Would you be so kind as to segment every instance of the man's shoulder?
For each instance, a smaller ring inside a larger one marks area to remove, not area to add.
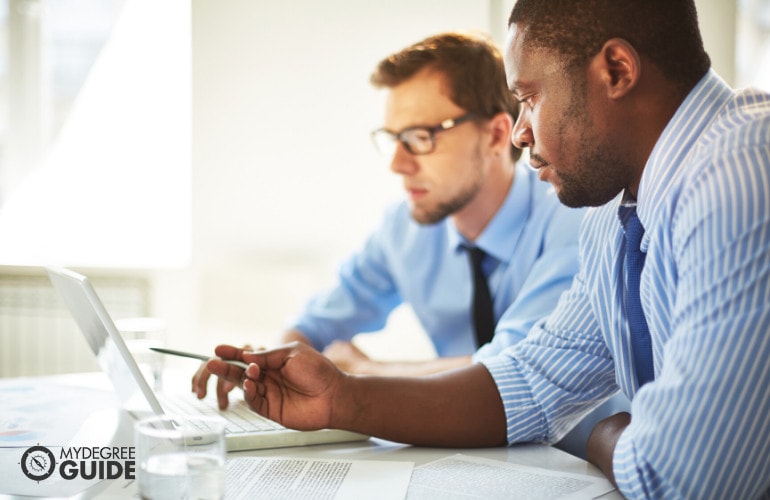
[[[709,128],[701,137],[684,174],[678,182],[681,192],[678,196],[680,204],[692,199],[697,204],[706,203],[710,205],[717,201],[743,204],[753,201],[764,201],[764,194],[768,186],[767,172],[770,167],[770,95],[763,91],[749,89],[738,92],[711,124]],[[762,193],[755,197],[751,196],[757,192]]]
[[[737,92],[712,123],[708,131],[703,137],[705,143],[713,148],[723,149],[727,152],[733,148],[763,146],[767,147],[770,142],[770,92],[754,89],[745,89]]]

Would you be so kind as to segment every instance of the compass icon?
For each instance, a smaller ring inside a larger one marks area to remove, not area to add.
[[[48,448],[38,445],[29,448],[23,453],[21,461],[21,467],[23,472],[28,478],[39,482],[49,477],[53,472],[55,468],[55,458],[53,453]]]

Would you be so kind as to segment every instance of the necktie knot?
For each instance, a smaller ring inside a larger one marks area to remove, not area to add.
[[[482,270],[482,263],[484,258],[486,254],[483,250],[478,247],[472,246],[467,247],[467,251],[471,260],[471,263],[474,269]]]
[[[642,236],[644,236],[644,226],[642,226],[642,221],[639,220],[639,216],[636,214],[636,210],[635,210],[629,214],[627,219],[625,228],[626,232],[626,239],[628,242],[629,246],[635,250],[639,250],[642,243]]]
[[[624,227],[627,243],[630,248],[636,251],[640,251],[641,240],[642,240],[645,230],[639,218],[635,209],[633,209],[625,220]]]

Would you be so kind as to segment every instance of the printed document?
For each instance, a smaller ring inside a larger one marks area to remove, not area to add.
[[[405,498],[413,468],[413,462],[381,461],[357,461],[313,459],[282,457],[244,457],[227,460],[226,499],[231,500],[272,499],[342,500],[375,499],[401,499]]]
[[[460,499],[464,500],[477,499],[515,498],[519,500],[578,499],[591,499],[605,494],[615,489],[607,479],[587,475],[558,472],[547,469],[531,467],[500,461],[457,454],[415,468],[408,491],[407,500],[437,499],[447,500]]]

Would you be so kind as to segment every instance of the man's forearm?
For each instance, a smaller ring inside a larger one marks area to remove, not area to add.
[[[335,427],[348,429],[398,442],[429,446],[464,447],[481,447],[506,445],[506,420],[503,405],[493,379],[485,367],[478,364],[461,369],[420,378],[413,378],[362,376],[350,376],[346,381],[342,404],[335,404],[336,412],[332,417],[332,423]]]

